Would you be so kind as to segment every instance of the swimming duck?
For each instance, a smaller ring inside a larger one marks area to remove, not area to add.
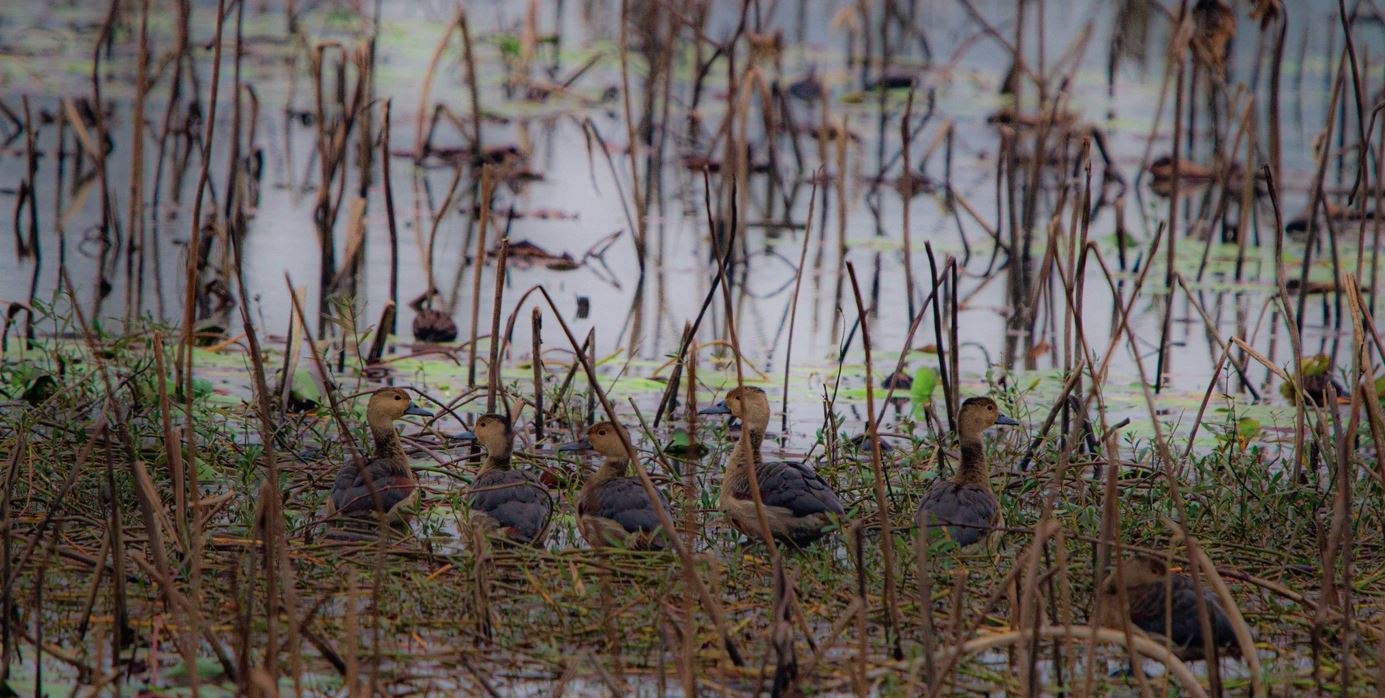
[[[479,472],[468,491],[468,505],[485,529],[496,532],[508,542],[534,545],[540,543],[545,536],[552,509],[552,501],[547,491],[532,474],[511,468],[511,455],[514,436],[510,418],[499,414],[485,414],[477,419],[471,431],[461,434],[460,439],[477,441],[485,450],[486,454]]]
[[[1331,358],[1324,354],[1320,354],[1303,358],[1301,362],[1301,382],[1303,393],[1310,406],[1323,406],[1328,404],[1328,396],[1334,392],[1338,400],[1351,397],[1343,386],[1332,374],[1333,368]],[[1298,402],[1295,398],[1295,387],[1292,381],[1286,381],[1280,384],[1280,393],[1291,402]]]
[[[606,458],[604,463],[583,485],[579,495],[577,514],[578,527],[584,539],[594,547],[619,547],[642,550],[662,550],[668,543],[655,507],[638,477],[627,475],[629,460],[620,432],[624,429],[610,422],[600,422],[589,427],[585,439],[560,446],[558,450],[567,451],[595,450]],[[659,493],[660,504],[668,511],[669,504],[663,494]]]
[[[445,343],[455,341],[457,337],[457,327],[451,317],[443,311],[427,307],[416,314],[412,324],[412,329],[415,339],[420,342],[437,343]]]
[[[930,516],[929,526],[940,527],[959,546],[965,547],[983,540],[1001,523],[1000,505],[989,484],[989,473],[981,433],[994,425],[1018,425],[1017,421],[1001,414],[995,401],[987,397],[972,397],[962,403],[957,423],[961,462],[956,474],[952,479],[935,481],[924,494],[915,517],[921,527],[924,516]]]
[[[359,517],[383,513],[389,523],[401,523],[407,519],[409,510],[418,499],[418,483],[392,424],[405,415],[432,416],[431,412],[416,405],[404,390],[396,388],[382,388],[372,395],[367,405],[366,420],[373,439],[373,451],[362,470],[355,461],[341,466],[327,503],[328,513]]]
[[[435,288],[431,288],[426,292],[409,303],[416,314],[412,323],[412,331],[416,341],[431,343],[443,343],[455,341],[457,337],[457,328],[455,322],[447,312],[432,307],[432,300],[439,295]]]
[[[749,469],[753,465],[771,534],[775,539],[797,546],[805,546],[825,536],[833,518],[844,516],[845,511],[836,493],[812,468],[802,463],[786,461],[763,463],[761,449],[770,418],[770,407],[765,392],[758,387],[744,386],[729,391],[725,399],[715,406],[702,409],[699,414],[730,414],[740,419],[749,436],[744,442],[748,447],[737,445],[728,463],[719,498],[719,506],[736,528],[747,536],[761,537],[761,528],[750,486]]]
[[[1123,614],[1127,613],[1132,626],[1162,642],[1167,637],[1176,656],[1186,661],[1205,660],[1202,630],[1193,580],[1186,575],[1170,572],[1162,560],[1146,557],[1138,557],[1119,562],[1127,605],[1122,609],[1119,599],[1119,587],[1115,570],[1102,582],[1100,592],[1103,596],[1099,623],[1104,626],[1119,629],[1124,627]],[[1214,592],[1204,583],[1203,596],[1215,646],[1227,656],[1239,656],[1239,647],[1227,616]],[[1166,612],[1171,623],[1166,626]]]

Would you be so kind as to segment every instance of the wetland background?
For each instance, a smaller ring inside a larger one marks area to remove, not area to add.
[[[352,2],[137,0],[19,3],[0,9],[0,207],[12,240],[0,240],[3,364],[5,682],[19,693],[215,690],[261,693],[756,693],[794,666],[792,686],[810,693],[1095,692],[1150,688],[1119,670],[1126,650],[1067,639],[1037,643],[1016,632],[1023,598],[1043,608],[1048,624],[1086,624],[1103,562],[1132,546],[1167,552],[1197,570],[1197,549],[1228,584],[1258,643],[1257,660],[1195,667],[1209,692],[1374,692],[1382,667],[1380,338],[1374,323],[1383,189],[1385,19],[1374,2],[1046,2],[1039,0]],[[811,461],[846,497],[855,527],[815,550],[784,556],[740,543],[713,510],[731,434],[690,414],[741,380],[766,387],[782,414],[772,450]],[[690,555],[599,554],[576,542],[570,511],[581,464],[551,451],[603,412],[601,391],[635,432],[653,476],[672,496]],[[326,536],[319,508],[337,466],[362,444],[359,393],[385,383],[416,388],[441,417],[405,428],[429,496],[409,536]],[[1026,426],[992,436],[992,459],[1011,534],[995,564],[956,562],[947,549],[917,551],[906,518],[929,481],[951,471],[950,406],[988,392]],[[547,550],[493,549],[460,533],[475,456],[453,438],[481,411],[515,409],[523,452],[553,486],[558,514]],[[417,342],[411,332],[421,308],[440,310],[457,324],[453,342]],[[881,509],[894,513],[897,536],[878,534]]]

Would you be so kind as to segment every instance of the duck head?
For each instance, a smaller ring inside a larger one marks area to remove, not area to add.
[[[367,406],[367,422],[373,427],[391,428],[390,424],[406,415],[427,416],[433,416],[431,412],[413,403],[408,393],[400,388],[387,387],[377,390],[371,397]]]
[[[508,454],[513,440],[513,432],[511,423],[508,417],[499,414],[491,413],[478,417],[471,430],[460,435],[460,439],[477,441],[489,454]]]
[[[1137,556],[1120,561],[1117,565],[1120,573],[1120,578],[1125,588],[1138,588],[1161,582],[1167,577],[1169,570],[1164,560],[1146,556]],[[1113,595],[1118,592],[1117,577],[1117,571],[1114,567],[1102,584],[1101,589],[1104,594]]]
[[[997,403],[989,397],[972,397],[963,402],[959,412],[958,431],[960,435],[979,437],[984,430],[996,425],[1018,426],[1020,422],[1000,413]]]
[[[628,456],[621,434],[624,428],[611,422],[600,422],[588,427],[585,439],[564,444],[559,447],[559,451],[579,451],[594,450],[609,459],[615,458],[622,459]]]
[[[700,410],[698,414],[715,415],[730,414],[740,419],[745,426],[752,431],[764,434],[767,430],[770,418],[770,407],[766,393],[760,387],[742,386],[728,392],[724,400],[713,406]]]

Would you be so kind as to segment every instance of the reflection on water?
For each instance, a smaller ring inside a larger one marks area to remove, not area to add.
[[[236,334],[239,287],[230,262],[239,237],[252,318],[270,333],[286,333],[290,320],[289,285],[301,288],[315,328],[350,298],[359,330],[372,326],[391,297],[399,299],[398,331],[406,335],[418,307],[439,308],[456,319],[461,339],[489,332],[498,237],[512,245],[502,318],[532,284],[545,284],[579,336],[594,329],[599,356],[624,348],[632,357],[662,361],[700,308],[715,272],[711,242],[726,242],[734,192],[737,251],[729,271],[741,344],[759,369],[776,376],[787,358],[798,259],[805,260],[791,347],[794,365],[831,367],[846,339],[858,353],[855,308],[839,253],[853,264],[872,314],[871,339],[879,355],[892,359],[948,256],[957,258],[958,338],[962,375],[976,379],[991,365],[1040,370],[1069,365],[1071,348],[1061,340],[1073,309],[1097,347],[1119,327],[1123,308],[1090,262],[1080,297],[1066,298],[1059,278],[1072,274],[1074,196],[1090,173],[1080,167],[1084,138],[1093,139],[1089,236],[1114,274],[1146,373],[1153,379],[1161,333],[1170,336],[1163,367],[1175,388],[1202,392],[1221,349],[1202,316],[1283,364],[1287,347],[1280,315],[1268,304],[1274,283],[1272,213],[1264,196],[1240,206],[1238,177],[1180,180],[1176,267],[1191,293],[1175,289],[1170,322],[1164,320],[1165,245],[1149,260],[1150,244],[1168,213],[1167,180],[1140,175],[1140,164],[1171,151],[1172,97],[1155,129],[1170,21],[1149,2],[1085,3],[1068,13],[1092,24],[1048,19],[1042,68],[1070,78],[1058,128],[1042,125],[1032,90],[1008,108],[1006,54],[960,3],[927,3],[927,44],[902,40],[887,74],[847,58],[841,10],[810,3],[757,20],[785,32],[762,78],[776,89],[728,83],[719,69],[697,80],[694,62],[649,70],[663,28],[650,26],[629,37],[632,128],[626,128],[617,16],[610,4],[559,3],[537,19],[539,32],[562,31],[536,47],[528,83],[512,79],[524,16],[518,3],[472,12],[484,153],[474,154],[465,135],[474,125],[460,41],[448,43],[428,94],[423,79],[451,12],[441,7],[386,2],[374,58],[376,80],[357,96],[371,18],[334,11],[302,17],[321,52],[285,39],[283,13],[249,6],[244,14],[239,115],[225,88],[219,102],[203,218],[198,320]],[[133,187],[135,42],[119,41],[99,54],[104,120],[91,113],[91,48],[105,18],[98,10],[31,4],[0,23],[0,42],[14,58],[0,86],[9,121],[0,122],[2,199],[17,211],[14,252],[0,256],[0,300],[52,302],[65,266],[85,310],[108,323],[137,313],[180,323],[211,68],[211,23],[193,21],[191,61],[161,61],[144,112],[141,181]],[[1303,210],[1314,164],[1309,142],[1325,119],[1324,36],[1301,36],[1309,62],[1280,77],[1293,113],[1283,123],[1283,208],[1287,215]],[[1183,145],[1183,174],[1238,144],[1243,161],[1245,135],[1203,112]],[[1305,354],[1334,342],[1335,302],[1313,298],[1304,306]],[[1230,45],[1230,80],[1267,80],[1249,29]],[[399,266],[393,279],[390,216],[378,162],[385,101],[390,102],[390,174]],[[975,3],[996,32],[1013,34],[1014,3]],[[1120,386],[1140,380],[1129,349],[1114,351],[1109,381]],[[149,25],[155,57],[169,54],[176,40],[171,16]],[[728,108],[739,110],[730,132],[749,136],[743,165],[722,126]],[[736,26],[735,8],[716,6],[706,24],[714,34]],[[719,301],[698,333],[706,340],[726,335]],[[456,165],[479,158],[494,164],[488,183]],[[863,92],[882,75],[918,91]],[[478,224],[482,189],[494,190],[484,242]],[[338,136],[353,143],[344,162],[319,145]],[[916,348],[939,342],[929,317],[911,343]],[[824,171],[806,246],[805,229],[817,169]],[[231,194],[245,202],[246,220],[226,219]],[[529,323],[515,323],[511,345],[529,347]],[[635,201],[629,153],[633,134],[641,197]],[[1246,367],[1251,387],[1263,394],[1268,373]],[[1241,210],[1252,212],[1243,247],[1235,244]],[[1240,96],[1223,94],[1215,109],[1245,108]],[[1152,264],[1140,298],[1128,298],[1144,266]],[[219,78],[227,89],[236,78],[228,55]],[[322,221],[330,221],[331,255],[322,255]],[[170,109],[172,71],[186,72]],[[129,215],[132,194],[145,201],[140,216]],[[108,146],[102,178],[93,149]],[[912,146],[899,152],[905,118]],[[199,1],[193,15],[205,17],[213,4]],[[1341,252],[1354,269],[1356,242]],[[138,30],[126,16],[115,31]]]

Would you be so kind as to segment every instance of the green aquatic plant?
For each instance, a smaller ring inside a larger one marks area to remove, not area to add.
[[[932,396],[938,383],[938,375],[935,369],[928,366],[921,366],[914,374],[910,390],[910,397],[912,405],[911,413],[915,420],[923,419],[927,406],[931,404]]]

